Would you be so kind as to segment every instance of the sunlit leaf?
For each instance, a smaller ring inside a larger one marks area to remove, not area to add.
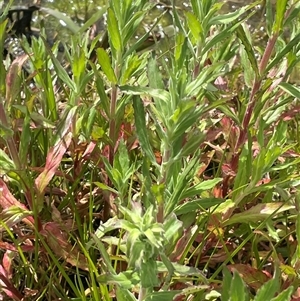
[[[52,147],[47,156],[46,163],[44,170],[40,175],[36,178],[35,183],[39,193],[41,194],[45,191],[44,190],[49,183],[53,177],[61,162],[62,158],[71,142],[72,135],[70,134],[62,138],[60,142],[58,143],[53,147]]]
[[[258,204],[250,209],[245,211],[241,213],[238,213],[232,216],[228,221],[224,222],[224,225],[229,225],[235,223],[243,223],[256,222],[264,220],[270,216],[279,214],[288,210],[294,209],[294,205],[290,205],[279,202],[275,202],[277,203],[272,203]]]
[[[235,272],[232,279],[230,290],[230,300],[233,301],[244,301],[246,300],[245,285],[240,276],[237,272]]]
[[[65,26],[75,34],[79,32],[80,31],[80,27],[69,17],[65,14],[57,10],[52,9],[48,7],[40,7],[40,11],[45,13],[51,15],[60,21],[64,22]]]
[[[117,79],[114,72],[112,67],[110,63],[110,59],[107,53],[103,48],[99,48],[98,50],[97,48],[97,53],[98,61],[101,66],[103,71],[109,80],[114,84],[118,83],[117,82]]]
[[[270,280],[270,278],[267,274],[262,271],[258,269],[245,264],[234,264],[232,265],[228,265],[227,267],[231,272],[235,271],[239,273],[245,283],[256,291],[269,280]]]
[[[110,7],[108,10],[108,15],[107,20],[109,36],[112,45],[116,51],[120,51],[122,47],[122,42],[120,34],[119,29],[118,23],[114,12]]]
[[[178,215],[194,212],[197,210],[206,209],[207,209],[213,206],[223,203],[224,201],[223,199],[213,198],[204,198],[202,199],[194,200],[186,202],[178,206],[174,209],[175,213]]]

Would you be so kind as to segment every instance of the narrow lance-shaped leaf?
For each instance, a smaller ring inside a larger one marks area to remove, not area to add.
[[[63,67],[56,57],[54,55],[48,45],[47,41],[41,36],[40,38],[44,41],[47,52],[50,56],[52,61],[57,75],[62,81],[63,82],[67,84],[69,88],[75,92],[77,90],[76,87],[75,83],[73,82],[67,72]]]
[[[224,267],[223,270],[223,275],[222,292],[222,300],[230,300],[230,287],[232,280],[232,276],[227,267]]]
[[[116,51],[120,51],[122,48],[122,43],[120,34],[117,20],[113,10],[110,7],[108,10],[108,20],[107,18],[108,29],[110,40],[112,44],[112,45]]]
[[[214,36],[204,47],[202,51],[202,54],[204,54],[210,50],[212,48],[218,43],[225,39],[229,36],[233,34],[238,27],[247,19],[251,16],[248,16],[238,21],[237,23],[230,26],[225,29],[219,33]],[[253,13],[249,15],[253,15],[255,13]]]
[[[16,98],[19,93],[20,93],[21,81],[21,73],[22,67],[28,58],[28,55],[23,55],[18,57],[13,61],[13,62],[10,67],[6,77],[6,105],[8,108]]]
[[[280,287],[279,280],[279,270],[277,267],[273,278],[264,284],[258,291],[254,299],[254,301],[261,301],[270,300],[278,291]]]
[[[291,296],[294,290],[294,288],[295,287],[291,286],[289,287],[285,290],[280,293],[275,297],[270,301],[289,301],[291,300]]]
[[[286,10],[288,0],[279,0],[281,1],[276,1],[276,13],[275,22],[273,27],[273,31],[277,34],[282,31],[283,27],[284,17]]]
[[[49,151],[48,156],[47,154],[46,164],[43,172],[36,178],[35,183],[39,193],[43,193],[44,190],[51,180],[55,173],[58,167],[61,162],[62,158],[65,153],[71,142],[72,134],[71,136],[71,133],[67,135]]]
[[[249,60],[254,71],[257,77],[259,73],[257,62],[257,58],[256,60],[255,54],[253,50],[254,49],[252,44],[251,43],[251,42],[247,36],[245,30],[241,24],[236,30],[238,38],[239,38],[244,46]]]
[[[246,300],[245,289],[245,285],[242,279],[239,274],[235,271],[234,274],[231,284],[230,291],[230,300],[233,301],[244,301]]]
[[[51,15],[56,18],[61,22],[61,21],[65,23],[65,26],[75,34],[79,32],[80,31],[80,27],[69,17],[63,13],[59,11],[50,8],[42,7],[41,6],[40,11]]]
[[[198,41],[201,37],[202,32],[203,32],[201,24],[197,18],[193,13],[189,12],[186,13],[186,18],[188,25],[195,40],[196,41]]]
[[[298,33],[280,52],[276,54],[275,58],[268,64],[265,70],[265,73],[272,69],[275,65],[279,63],[283,57],[291,51],[294,47],[295,46],[299,44],[300,37],[300,33]]]
[[[296,87],[296,86],[289,83],[283,83],[279,84],[279,86],[280,88],[294,97],[300,99],[300,89]]]
[[[294,209],[294,206],[281,203],[282,202],[279,202],[275,203],[265,203],[259,204],[253,207],[252,208],[241,213],[238,213],[232,216],[229,220],[225,221],[223,225],[225,226],[236,223],[243,223],[256,222],[264,220],[268,218],[272,215],[276,214],[293,209]]]
[[[152,163],[156,164],[156,160],[150,143],[147,131],[144,108],[141,100],[139,96],[134,96],[133,99],[134,114],[135,118],[135,124],[138,138],[142,149],[151,161]]]
[[[117,82],[117,79],[115,75],[114,71],[110,63],[110,58],[107,53],[103,48],[99,48],[98,50],[97,48],[97,53],[98,61],[101,66],[103,71],[107,77],[109,81],[110,81],[114,84],[118,83]]]
[[[28,212],[28,208],[23,204],[16,199],[9,190],[4,181],[0,179],[0,207],[5,210],[6,209],[13,207],[17,207],[22,208],[20,209],[25,211],[23,212]],[[34,225],[34,219],[30,216],[23,219],[24,222],[29,225],[32,226]]]
[[[54,222],[50,222],[45,224],[42,234],[45,235],[46,240],[49,246],[52,250],[58,257],[62,257],[67,262],[73,266],[78,267],[83,270],[88,270],[87,260],[80,251],[80,250],[77,246],[73,246],[68,240],[68,236],[66,232],[62,231],[58,224]]]
[[[102,7],[102,8],[96,11],[92,16],[80,29],[78,33],[83,33],[87,30],[93,25],[102,18],[106,11],[106,7]]]
[[[239,9],[229,13],[223,14],[218,14],[209,19],[209,24],[213,25],[216,24],[228,24],[233,22],[239,18],[239,17],[252,8],[256,5],[260,3],[260,1],[256,1],[255,3],[251,3],[251,5],[244,6]],[[222,5],[225,3],[221,3]]]

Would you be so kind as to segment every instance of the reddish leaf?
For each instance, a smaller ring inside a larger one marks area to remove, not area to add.
[[[59,257],[63,258],[67,262],[73,266],[78,267],[83,270],[88,270],[88,265],[86,259],[76,246],[72,246],[68,240],[68,236],[66,232],[62,231],[58,224],[53,222],[45,223],[42,233],[46,238],[47,243],[53,252]]]
[[[12,251],[17,252],[18,250],[14,245],[7,242],[0,241],[0,249],[8,250]],[[28,245],[24,245],[19,247],[21,248],[23,252],[27,252],[32,251],[34,250],[34,246],[32,245],[33,246]]]
[[[16,255],[16,252],[6,251],[3,257],[3,268],[5,269],[7,278],[11,279],[12,277],[12,273],[13,269],[12,265],[12,261]]]
[[[2,264],[0,264],[0,286],[6,294],[9,297],[13,300],[21,301],[23,297],[23,296],[14,286],[10,281],[8,278],[7,272],[6,271]]]
[[[26,211],[28,211],[28,208],[23,204],[16,199],[15,198],[10,192],[4,181],[0,178],[0,208],[1,206],[3,210],[8,209],[14,206],[18,207]],[[23,219],[24,222],[29,225],[32,226],[34,225],[34,221],[33,217],[30,216]]]
[[[16,58],[12,63],[7,74],[6,79],[6,100],[10,103],[15,100],[16,96],[20,93],[21,82],[21,78],[20,76],[23,64],[25,63],[28,58],[28,55],[21,55]]]
[[[177,241],[176,246],[174,250],[170,256],[170,260],[176,262],[180,259],[185,249],[188,242],[192,235],[190,228],[189,230],[185,229],[184,232],[183,236]]]
[[[293,295],[291,301],[300,301],[300,288],[297,288],[297,289]]]
[[[229,220],[225,221],[223,225],[229,225],[235,223],[242,223],[255,222],[263,220],[267,218],[271,215],[276,213],[277,214],[278,214],[291,209],[295,209],[295,205],[285,204],[281,202],[277,202],[275,203],[264,203],[258,204],[254,206],[248,210],[240,213],[234,214]]]
[[[46,165],[43,172],[39,175],[35,182],[38,192],[42,194],[49,183],[53,177],[56,171],[57,170],[62,159],[71,142],[71,138],[72,134],[70,132],[69,134],[65,136],[65,138],[60,140],[55,146],[51,148],[47,156],[46,161]]]
[[[91,154],[94,150],[96,146],[96,142],[92,141],[87,145],[87,146],[82,156],[83,159],[86,160],[90,158]]]
[[[262,271],[252,267],[248,265],[240,264],[235,264],[227,266],[230,271],[232,272],[235,270],[238,272],[245,282],[245,283],[251,287],[256,291],[265,283],[273,277]]]

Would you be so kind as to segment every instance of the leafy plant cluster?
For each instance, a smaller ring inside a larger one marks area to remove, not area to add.
[[[80,28],[65,16],[66,23],[73,32],[70,43],[64,45],[65,52],[63,61],[58,58],[59,41],[50,48],[43,33],[32,41],[20,40],[26,54],[11,61],[2,55],[7,28],[7,14],[12,2],[6,6],[0,17],[0,252],[0,294],[12,300],[167,300],[298,300],[300,243],[299,148],[298,118],[300,90],[290,79],[300,59],[299,0],[265,1],[260,0],[227,14],[220,12],[223,4],[215,0],[190,0],[190,10],[180,14],[173,1],[168,9],[172,17],[172,35],[156,35],[155,30],[162,16],[155,19],[149,30],[136,38],[136,33],[157,3],[144,0],[111,0]],[[257,45],[246,23],[262,4],[265,10],[267,43]],[[107,31],[90,42],[89,27],[106,13]],[[23,72],[25,62],[30,65],[30,71]],[[145,47],[151,40],[153,47]]]

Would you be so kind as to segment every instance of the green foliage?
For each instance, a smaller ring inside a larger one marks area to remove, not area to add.
[[[40,14],[47,13],[63,21],[70,32],[68,38],[50,45],[43,27],[38,38],[19,37],[25,55],[18,57],[3,57],[8,23],[6,19],[11,2],[0,14],[0,250],[0,295],[4,294],[13,300],[181,300],[292,300],[299,285],[300,228],[299,175],[299,104],[300,92],[293,75],[299,64],[299,1],[259,1],[238,7],[234,12],[224,12],[225,3],[214,0],[191,0],[188,9],[183,11],[173,3],[160,9],[154,1],[134,0],[112,0],[78,25],[71,17],[51,8],[41,8]],[[261,15],[266,14],[265,36],[258,36],[251,23],[260,10]],[[96,27],[104,15],[108,18],[103,31],[94,33],[90,26]],[[62,41],[65,53],[59,52]],[[85,18],[88,11],[86,0]]]

